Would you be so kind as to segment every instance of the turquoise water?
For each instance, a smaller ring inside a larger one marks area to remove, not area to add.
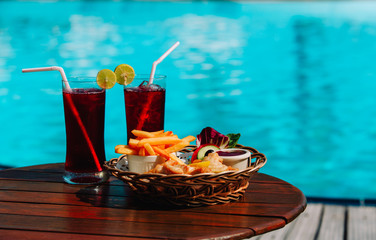
[[[114,69],[119,63],[129,63],[139,73],[149,73],[153,62],[177,40],[181,42],[180,46],[157,67],[157,74],[167,74],[166,129],[175,131],[179,136],[196,135],[206,126],[211,126],[223,133],[242,133],[240,143],[254,147],[268,156],[268,163],[261,171],[283,179],[297,186],[310,196],[364,198],[376,198],[375,175],[376,151],[376,71],[374,60],[376,53],[376,4],[368,2],[280,2],[276,3],[198,2],[78,2],[14,2],[0,1],[0,32],[0,164],[14,167],[65,161],[65,132],[60,79],[58,73],[50,72],[22,74],[21,68],[55,65],[63,66],[68,75],[95,76],[100,69],[107,68]],[[122,88],[117,86],[107,92],[105,141],[107,158],[116,157],[113,146],[125,143],[126,135],[124,104]]]

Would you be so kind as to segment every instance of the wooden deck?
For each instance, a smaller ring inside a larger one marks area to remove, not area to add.
[[[293,240],[376,240],[376,206],[353,206],[316,203],[309,203],[305,211],[291,223],[280,229],[261,235],[250,238],[253,240],[278,240],[282,239]]]

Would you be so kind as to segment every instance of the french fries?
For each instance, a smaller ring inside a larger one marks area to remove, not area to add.
[[[182,140],[176,137],[170,136],[172,137],[158,137],[144,138],[138,142],[137,146],[140,147],[144,146],[145,144],[156,145],[166,145],[177,144],[181,142]]]
[[[146,143],[144,146],[145,150],[147,151],[149,155],[156,155],[154,150],[149,143]]]
[[[144,138],[151,138],[156,137],[163,133],[164,131],[162,130],[154,132],[150,132],[139,130],[133,130],[132,133],[133,134],[137,137]]]
[[[162,130],[153,132],[144,131],[140,130],[133,130],[132,134],[137,137],[129,139],[128,145],[118,145],[114,148],[116,153],[132,155],[148,156],[157,155],[161,156],[167,160],[173,160],[181,164],[183,162],[177,157],[173,153],[179,151],[185,147],[189,145],[189,143],[197,139],[193,136],[188,136],[184,138],[180,139],[171,131],[166,131]]]
[[[189,145],[189,142],[182,140],[182,141],[176,144],[171,146],[171,147],[166,148],[165,151],[168,153],[176,152]]]
[[[188,136],[182,139],[182,141],[185,141],[189,143],[195,140],[196,138],[195,137],[190,135],[191,136]]]
[[[126,145],[118,145],[115,147],[115,151],[116,153],[125,154],[133,155],[137,154],[137,151],[136,150],[131,148],[130,146]]]

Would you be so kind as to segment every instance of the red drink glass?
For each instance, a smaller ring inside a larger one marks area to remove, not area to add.
[[[104,124],[105,102],[105,90],[100,88],[97,84],[95,78],[69,78],[70,89],[67,89],[63,82],[63,94],[66,134],[66,155],[64,179],[67,183],[74,184],[98,184],[106,181],[108,177],[107,172],[102,169],[103,164],[105,160],[104,139]]]
[[[126,112],[127,132],[127,139],[136,137],[130,132],[134,129],[148,131],[156,131],[164,129],[165,98],[166,88],[165,76],[159,75],[154,76],[153,83],[154,84],[148,85],[150,75],[136,75],[131,84],[124,86],[124,96]]]

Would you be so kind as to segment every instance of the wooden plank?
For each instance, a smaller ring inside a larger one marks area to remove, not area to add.
[[[376,239],[376,208],[367,206],[348,206],[348,221],[347,240],[356,240],[360,239],[365,240],[372,240]]]
[[[62,173],[56,172],[39,172],[27,171],[15,169],[8,169],[10,170],[0,171],[0,179],[28,180],[33,181],[55,182],[64,182],[62,177]]]
[[[75,193],[80,192],[82,193],[87,192],[87,194],[104,194],[114,196],[128,196],[130,191],[131,191],[127,185],[120,181],[121,185],[113,185],[112,182],[109,184],[104,184],[97,186],[89,186],[75,185],[67,184],[63,182],[46,182],[34,181],[30,180],[24,181],[9,179],[0,179],[0,189],[7,190],[34,191],[50,192],[63,193]],[[291,195],[292,190],[293,191],[297,192],[295,187],[288,185],[273,185],[261,184],[264,186],[259,186],[260,184],[252,184],[258,190],[247,190],[247,194],[251,199],[255,196],[259,196],[263,193],[274,194],[280,194]],[[27,172],[23,175],[27,180]],[[33,178],[32,176],[29,178]]]
[[[77,194],[52,193],[44,192],[30,192],[22,191],[4,190],[0,192],[0,201],[19,203],[37,203],[39,207],[43,204],[48,204],[67,205],[71,206],[104,207],[130,209],[149,210],[158,209],[158,207],[149,205],[138,201],[135,197],[130,197],[110,196],[104,195],[90,195],[77,193]],[[263,204],[237,203],[231,203],[231,204],[206,207],[176,210],[176,212],[208,213],[249,216],[272,217],[271,224],[276,224],[276,228],[280,227],[294,218],[301,212],[295,209],[295,205]],[[261,219],[260,219],[255,222],[261,223]],[[257,228],[255,231],[260,232],[261,230]],[[264,219],[266,223],[268,220]]]
[[[224,240],[228,239],[235,240],[241,240],[248,237],[254,236],[254,233],[250,234],[241,230],[237,230],[233,231],[228,233],[230,234],[226,235],[222,234],[224,233],[214,233],[209,236],[186,236],[183,238],[181,239],[194,240],[205,240],[209,239],[218,240]],[[184,231],[183,229],[182,231]]]
[[[249,192],[259,192],[278,193],[283,193],[293,190],[291,191],[296,191],[296,187],[293,186],[289,184],[281,184],[271,183],[257,182],[253,182],[251,181],[249,186],[246,191]]]
[[[167,224],[166,227],[170,224],[210,226],[247,228],[258,225],[260,225],[253,228],[258,234],[264,231],[262,228],[272,229],[284,226],[284,219],[252,216],[241,216],[201,213],[190,212],[162,211],[160,210],[140,211],[132,209],[117,209],[97,207],[72,206],[66,205],[40,204],[4,202],[0,202],[0,213],[5,214],[9,214],[41,216],[88,219],[99,219],[111,221],[147,222],[152,223]]]
[[[0,239],[10,239],[35,240],[35,239],[42,240],[49,240],[53,239],[64,240],[80,240],[84,239],[97,240],[120,240],[135,239],[133,238],[126,237],[108,236],[104,235],[78,234],[65,233],[51,232],[32,231],[18,230],[14,230],[0,229]],[[149,238],[136,238],[140,240],[147,239],[151,239]]]
[[[129,237],[141,237],[179,239],[186,238],[187,233],[185,225],[173,224],[168,224],[141,222],[117,221],[110,221],[94,219],[87,219],[83,220],[79,218],[46,217],[36,216],[28,216],[8,214],[0,214],[0,228],[5,229],[18,229],[38,231],[44,231],[64,233],[77,233],[99,235],[124,236]],[[253,236],[254,232],[250,229],[244,228],[237,228],[210,226],[190,225],[189,232],[190,238],[199,238],[203,236],[210,238],[213,236],[226,236],[230,239],[238,239]]]
[[[317,240],[328,240],[326,239],[335,240],[343,240],[344,238],[345,226],[345,216],[346,208],[345,206],[333,205],[324,205],[323,214],[320,230],[318,236]]]
[[[48,164],[29,166],[25,167],[8,169],[5,171],[0,171],[0,179],[12,179],[32,181],[38,181],[59,182],[64,183],[62,176],[64,172],[64,163],[57,163],[53,164]],[[124,185],[123,181],[116,178],[111,175],[107,183],[109,183],[112,185]]]
[[[236,202],[223,205],[218,205],[207,207],[208,206],[186,209],[178,210],[176,211],[193,212],[210,213],[233,214],[239,215],[266,216],[283,218],[287,222],[289,222],[300,214],[301,212],[295,205],[291,204],[275,204],[255,203],[251,203]]]
[[[263,184],[258,183],[254,184],[250,183],[255,191],[250,190],[245,193],[245,197],[241,201],[254,204],[272,204],[279,207],[284,208],[283,204],[290,205],[294,205],[294,207],[288,212],[284,216],[288,223],[295,219],[305,208],[307,204],[305,197],[300,190],[289,184],[269,184],[262,186]]]
[[[28,181],[6,180],[0,180],[0,189],[4,189],[0,194],[0,200],[4,201],[27,202],[50,203],[60,204],[81,205],[104,206],[105,202],[110,207],[126,207],[135,202],[130,199],[116,198],[117,197],[104,198],[104,196],[134,196],[128,187],[107,185],[93,186],[89,186],[85,187],[60,183],[48,182],[44,183]],[[287,187],[283,190],[279,189],[279,193],[248,192],[243,200],[231,204],[227,204],[225,208],[221,205],[211,207],[195,208],[191,211],[210,212],[215,212],[233,214],[253,215],[274,216],[285,218],[288,222],[295,218],[301,212],[305,205],[305,199],[299,192],[295,191],[296,195],[291,193],[294,188]],[[271,203],[265,203],[267,199]],[[135,204],[136,207],[142,204]],[[28,192],[30,191],[39,191],[37,192]],[[19,189],[26,192],[18,191]]]
[[[266,233],[263,234],[259,236],[254,239],[252,237],[252,240],[273,240],[288,239],[287,237],[289,233],[294,227],[297,221],[293,221],[282,228]]]
[[[6,179],[12,180],[27,181],[46,182],[50,182],[65,183],[63,179],[63,175],[61,172],[57,172],[55,171],[51,172],[45,171],[34,171],[20,170],[17,168],[13,169],[11,169],[3,171],[0,171],[0,180],[8,180]],[[104,184],[118,185],[123,186],[124,182],[112,176],[110,176],[109,180]]]
[[[131,195],[129,197],[115,196],[109,195],[102,189],[100,187],[96,194],[87,194],[88,191],[79,192],[70,194],[66,193],[32,192],[23,191],[5,190],[0,191],[0,201],[13,202],[36,203],[59,204],[67,205],[90,206],[97,206],[117,208],[150,209],[155,209],[160,208],[150,204],[141,202]],[[180,211],[210,213],[234,214],[249,215],[253,215],[277,217],[283,218],[287,221],[297,216],[301,211],[293,204],[264,204],[236,202],[224,205],[210,206],[198,208],[190,208],[176,211]]]
[[[28,191],[43,192],[66,193],[71,193],[88,194],[97,195],[120,196],[127,196],[132,195],[131,190],[128,186],[123,183],[122,185],[118,185],[104,184],[96,186],[91,186],[73,185],[64,183],[52,182],[48,182],[28,181],[10,180],[6,180],[2,179],[4,180],[0,180],[0,190],[7,190]]]
[[[68,205],[87,206],[97,206],[119,208],[127,208],[134,207],[138,205],[138,200],[130,197],[113,196],[91,195],[77,193],[77,194],[52,193],[44,192],[34,192],[18,191],[2,190],[0,193],[0,201],[14,202],[35,203],[58,204]]]
[[[29,166],[17,168],[19,170],[29,171],[44,172],[52,172],[63,173],[64,171],[64,163],[53,163],[51,164],[46,164]]]
[[[256,182],[259,183],[276,184],[290,185],[290,184],[278,178],[265,174],[258,172],[251,177],[250,181],[256,183]]]
[[[285,204],[293,204],[299,206],[305,207],[306,205],[306,201],[305,196],[297,191],[293,192],[294,191],[291,191],[284,194],[269,193],[265,192],[266,193],[258,192],[246,192],[244,198],[242,202],[254,203]]]
[[[323,206],[322,204],[309,204],[304,212],[295,220],[296,222],[293,229],[290,231],[286,239],[293,240],[300,240],[302,239],[307,240],[311,240],[315,239],[315,236],[317,232],[321,219],[322,212]]]

